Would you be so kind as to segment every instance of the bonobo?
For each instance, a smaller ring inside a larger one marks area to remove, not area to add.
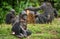
[[[13,8],[6,16],[6,22],[7,24],[11,24],[12,23],[14,18],[15,18],[15,10]]]
[[[47,20],[49,20],[49,22],[52,22],[52,21],[54,18],[54,10],[51,4],[52,3],[50,3],[47,1],[43,2],[43,3],[40,7],[36,8],[35,7],[27,8],[25,9],[28,10],[34,11],[43,10],[44,11],[43,15],[42,15],[39,17],[43,19],[43,21],[47,21],[48,22]],[[49,16],[50,14],[50,18]],[[45,18],[46,20],[44,20]],[[46,17],[47,16],[49,17]]]
[[[26,20],[23,15],[24,14],[19,14],[19,16],[17,16],[17,18],[14,24],[13,25],[12,30],[12,34],[14,34],[18,37],[23,38],[21,37],[26,37],[32,34],[31,33],[28,29],[27,31],[27,24]]]

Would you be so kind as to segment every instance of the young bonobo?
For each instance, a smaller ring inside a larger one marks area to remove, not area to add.
[[[20,38],[29,36],[30,34],[31,36],[31,32],[27,29],[27,25],[26,18],[24,18],[25,14],[23,17],[23,14],[19,14],[18,19],[17,17],[18,21],[17,19],[13,25],[12,30],[12,34],[13,34]]]
[[[35,24],[35,15],[34,11],[26,10],[25,9],[27,16],[27,23],[31,23]]]

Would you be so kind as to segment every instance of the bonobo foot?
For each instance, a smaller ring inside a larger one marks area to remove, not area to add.
[[[19,38],[26,38],[32,34],[30,30],[27,30],[26,33],[28,34],[24,34],[20,33],[19,35],[15,35]]]
[[[15,35],[15,32],[10,33],[13,35]]]
[[[23,38],[24,36],[24,35],[20,33],[19,35],[15,35],[19,38]]]

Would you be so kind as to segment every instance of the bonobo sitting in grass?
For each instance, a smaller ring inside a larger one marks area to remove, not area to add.
[[[20,14],[17,18],[14,24],[13,25],[12,30],[12,34],[13,34],[20,38],[29,36],[30,34],[31,36],[31,32],[27,29],[27,25],[26,18],[24,18],[23,14]]]

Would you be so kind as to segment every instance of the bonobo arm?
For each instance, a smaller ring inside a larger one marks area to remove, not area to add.
[[[19,27],[22,29],[22,32],[26,38],[27,35],[27,31],[26,33],[27,29],[26,31],[22,26]]]
[[[40,10],[40,7],[37,8],[33,7],[31,8],[26,8],[25,10],[37,11]]]

